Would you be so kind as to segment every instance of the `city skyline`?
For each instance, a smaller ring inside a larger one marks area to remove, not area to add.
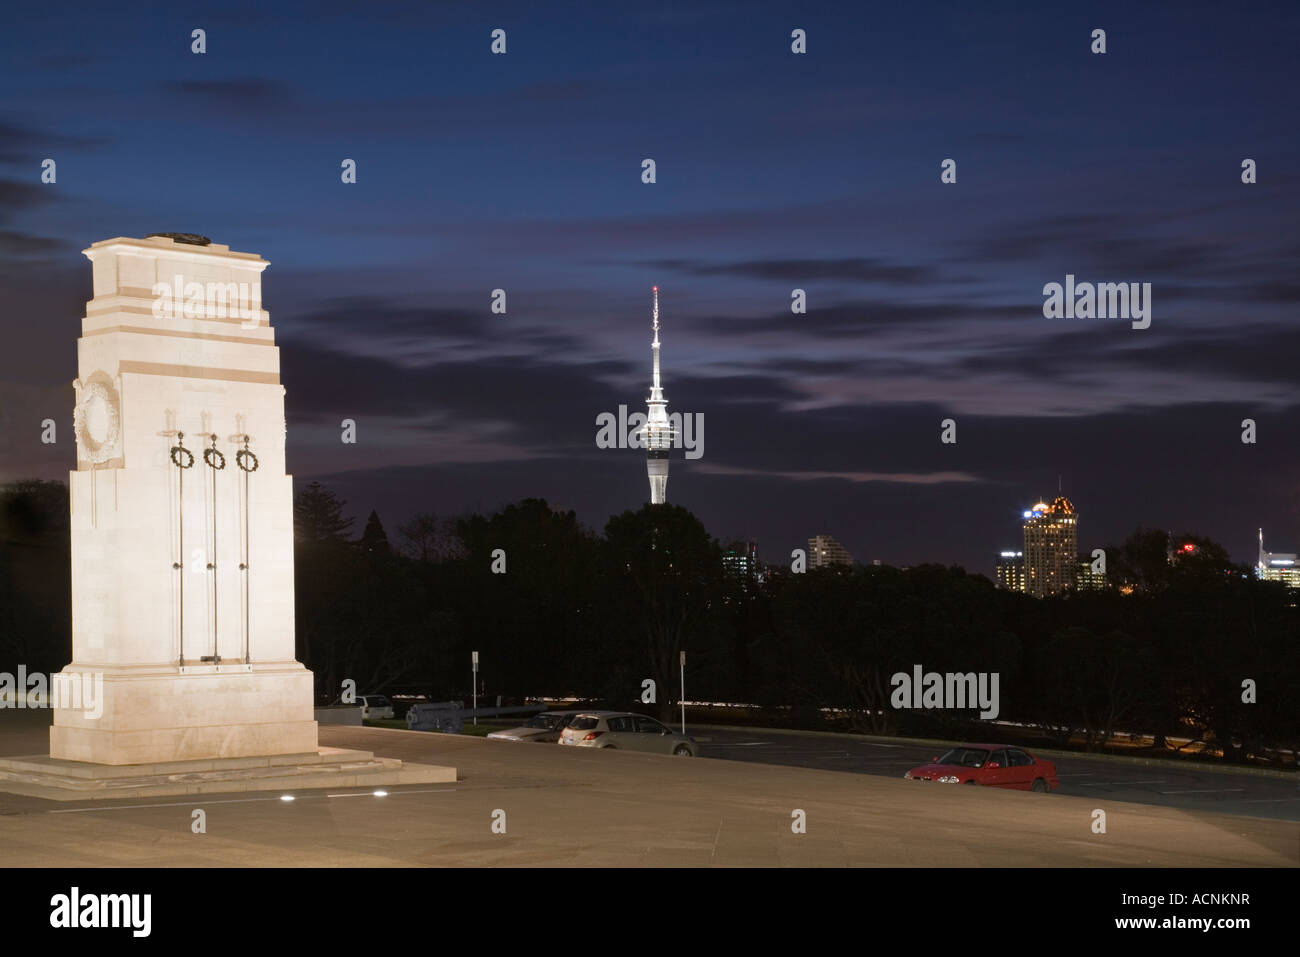
[[[757,538],[767,561],[785,560],[815,529],[830,529],[850,552],[902,566],[935,561],[989,574],[989,550],[1034,495],[1062,481],[1087,506],[1089,543],[1120,542],[1138,526],[1194,530],[1251,563],[1260,526],[1288,549],[1300,542],[1300,421],[1295,375],[1296,138],[1288,113],[1295,11],[1264,11],[1226,23],[1215,6],[1083,12],[875,11],[706,3],[687,11],[504,7],[500,11],[389,9],[381,18],[330,3],[309,20],[235,3],[209,18],[210,53],[191,55],[188,24],[164,23],[144,38],[110,10],[90,9],[73,22],[38,8],[0,37],[0,75],[11,92],[0,159],[0,282],[14,345],[0,359],[0,479],[65,479],[73,461],[69,408],[77,355],[66,345],[92,295],[80,249],[103,238],[181,229],[266,256],[265,295],[285,351],[289,470],[299,488],[319,479],[363,517],[376,508],[390,529],[418,511],[490,511],[527,497],[543,497],[594,527],[646,500],[644,455],[594,447],[593,417],[644,391],[644,290],[657,283],[671,322],[673,407],[703,413],[710,425],[703,459],[672,454],[673,502],[693,510],[719,539]],[[1151,283],[1151,324],[1044,317],[1043,288],[1063,281]],[[1112,45],[1103,57],[1088,50],[1093,20],[1104,20]],[[488,32],[508,28],[510,53],[492,57]],[[808,54],[790,53],[793,27],[807,29]],[[356,445],[339,442],[341,420],[357,422]],[[40,442],[45,418],[61,425],[57,443]],[[1240,181],[1245,157],[1259,164],[1256,184]],[[356,161],[356,184],[339,181],[344,159]],[[57,182],[40,181],[44,159],[57,160]],[[1257,423],[1256,444],[1241,443],[1242,420]],[[51,32],[60,35],[63,53],[39,53]],[[941,422],[952,418],[958,442],[941,443]],[[806,293],[806,313],[791,312],[793,290]],[[656,160],[656,182],[642,182],[644,159]],[[956,183],[940,180],[947,158],[956,160]]]

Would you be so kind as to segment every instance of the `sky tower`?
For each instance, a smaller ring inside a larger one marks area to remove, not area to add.
[[[656,284],[653,288],[653,316],[652,327],[654,334],[652,345],[653,369],[651,390],[647,402],[647,423],[640,432],[644,446],[647,450],[647,470],[650,486],[652,504],[664,504],[666,500],[666,490],[669,466],[669,451],[673,445],[675,434],[666,411],[667,401],[663,394],[660,381],[660,354],[658,288]]]

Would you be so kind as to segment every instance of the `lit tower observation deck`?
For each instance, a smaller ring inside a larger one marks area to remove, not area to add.
[[[658,288],[656,284],[653,288],[653,318],[652,325],[654,336],[652,343],[653,369],[651,390],[647,402],[647,424],[638,432],[647,451],[647,471],[650,485],[652,505],[666,503],[666,490],[669,466],[669,453],[674,443],[676,433],[670,422],[666,409],[667,401],[663,395],[660,379],[660,354]]]

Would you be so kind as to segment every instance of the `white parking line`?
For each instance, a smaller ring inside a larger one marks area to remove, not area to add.
[[[1241,803],[1274,803],[1281,802],[1300,801],[1300,797],[1289,797],[1287,798],[1257,799],[1250,799],[1239,802]]]
[[[749,742],[725,744],[719,743],[712,743],[713,748],[746,747],[766,745],[771,742]]]
[[[1158,793],[1165,794],[1211,793],[1239,792],[1245,791],[1245,788],[1223,788],[1219,789],[1193,789],[1183,790],[1163,791]]]
[[[1132,786],[1149,784],[1164,783],[1163,780],[1151,780],[1149,781],[1128,781],[1106,782],[1080,782],[1080,786],[1119,786],[1132,785]],[[1161,792],[1164,793],[1173,793],[1171,792]]]

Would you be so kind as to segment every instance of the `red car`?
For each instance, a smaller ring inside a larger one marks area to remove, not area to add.
[[[992,744],[965,744],[953,748],[940,757],[933,758],[933,763],[914,768],[904,774],[904,779],[979,785],[1040,792],[1047,792],[1059,788],[1059,781],[1054,763],[1037,757],[1021,748]]]

